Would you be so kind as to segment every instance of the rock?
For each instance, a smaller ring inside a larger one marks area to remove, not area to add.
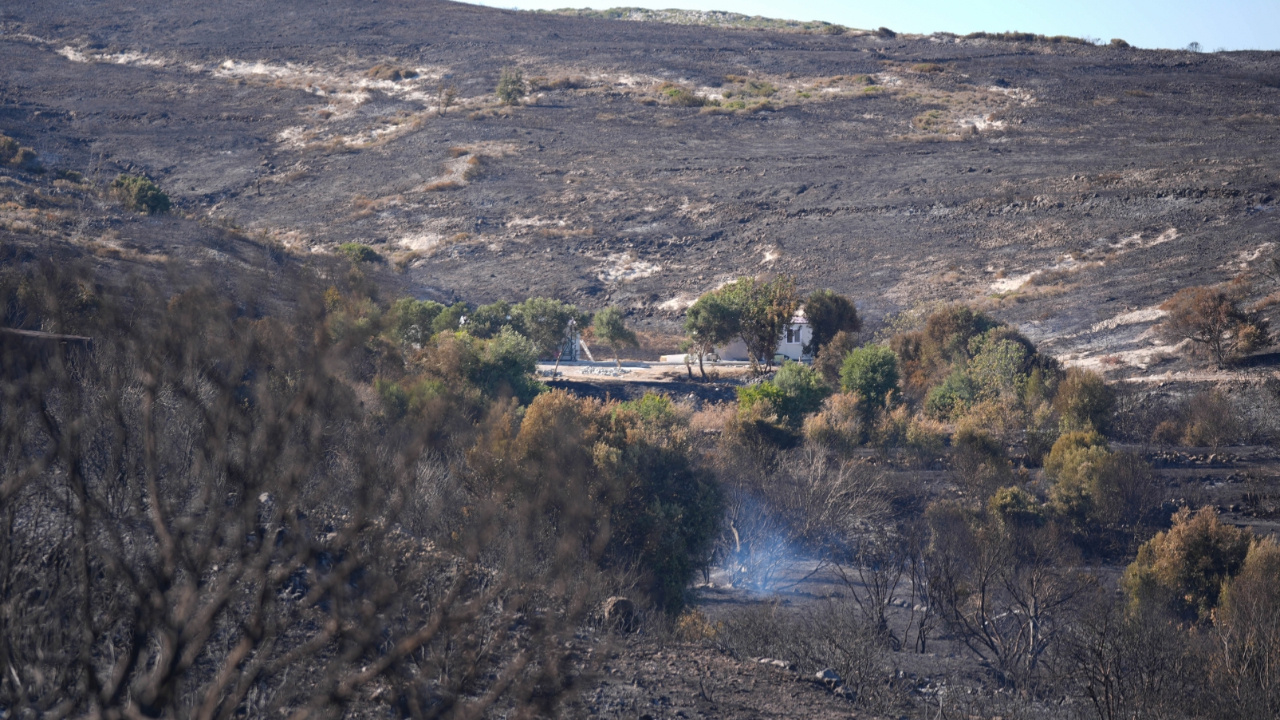
[[[834,669],[827,668],[816,673],[815,678],[824,684],[830,689],[834,689],[842,684],[842,679]]]
[[[614,596],[607,599],[602,605],[601,616],[606,626],[624,633],[634,632],[637,628],[636,607],[630,599],[623,596]]]

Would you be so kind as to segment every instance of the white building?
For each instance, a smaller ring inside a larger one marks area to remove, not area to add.
[[[806,353],[804,349],[812,340],[812,329],[804,313],[803,308],[799,308],[781,334],[775,356],[775,360],[780,361],[784,358],[799,362],[812,360],[812,356]],[[716,355],[723,361],[748,361],[749,356],[745,343],[739,338],[725,346],[716,348]]]
[[[805,352],[805,347],[812,341],[812,329],[801,306],[795,313],[780,338],[776,354],[794,361],[811,360],[812,356]]]

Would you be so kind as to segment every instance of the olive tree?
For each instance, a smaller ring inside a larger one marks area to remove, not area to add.
[[[608,307],[596,314],[594,318],[592,327],[595,337],[609,346],[615,356],[615,364],[620,367],[619,349],[623,347],[634,347],[639,344],[635,332],[627,327],[621,311],[614,307]]]
[[[822,348],[840,332],[855,333],[861,329],[861,322],[855,306],[849,299],[830,290],[816,290],[808,296],[803,305],[803,309],[810,326],[812,334],[810,342],[805,348],[805,352],[816,356]]]
[[[704,357],[717,347],[732,341],[738,335],[739,321],[738,309],[719,291],[712,291],[700,297],[687,311],[684,328],[691,341],[691,347],[698,357],[699,369],[703,380],[707,377],[703,363]]]
[[[779,276],[768,282],[749,277],[741,278],[721,289],[726,300],[737,309],[738,321],[738,332],[746,345],[753,362],[771,365],[781,336],[800,303],[793,277]]]

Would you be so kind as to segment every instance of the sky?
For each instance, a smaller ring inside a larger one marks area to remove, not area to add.
[[[964,34],[977,31],[999,32],[1009,30],[1100,39],[1122,38],[1133,45],[1146,48],[1184,48],[1196,41],[1204,51],[1227,50],[1280,50],[1280,0],[961,0],[897,0],[893,2],[860,2],[848,0],[625,0],[468,0],[475,3],[497,7],[527,9],[641,7],[731,11],[744,14],[806,21],[821,20],[856,28],[872,29],[884,26],[900,32],[916,33],[949,32]]]

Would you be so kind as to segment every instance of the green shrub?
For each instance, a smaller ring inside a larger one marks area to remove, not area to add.
[[[1046,524],[1047,517],[1042,506],[1035,497],[1021,487],[1010,486],[997,489],[988,502],[988,510],[1003,523],[1024,527],[1040,527]]]
[[[112,182],[111,189],[127,209],[148,214],[158,214],[167,212],[172,206],[170,199],[153,181],[146,177],[121,174]]]
[[[1148,464],[1137,454],[1126,452],[1114,452],[1108,447],[1104,438],[1094,430],[1063,433],[1044,462],[1046,477],[1053,482],[1049,492],[1052,508],[1078,533],[1078,543],[1098,546],[1106,540],[1102,530],[1134,526],[1144,521],[1158,499],[1159,489],[1158,483]]]
[[[939,420],[949,420],[962,414],[975,402],[978,394],[977,388],[968,374],[958,367],[940,384],[929,390],[925,400],[925,410],[930,416]]]
[[[1109,432],[1111,425],[1111,416],[1115,401],[1114,393],[1101,377],[1095,373],[1077,368],[1071,368],[1060,382],[1053,402],[1054,408],[1060,416],[1063,430],[1068,431],[1093,429],[1102,434]]]
[[[621,311],[615,307],[609,307],[597,312],[593,320],[592,329],[595,338],[607,344],[615,355],[615,363],[620,367],[619,351],[623,347],[638,347],[638,340],[635,332],[626,326],[624,317]]]
[[[511,324],[515,329],[533,341],[539,352],[539,356],[545,358],[555,358],[566,342],[570,337],[570,327],[584,327],[588,318],[573,305],[556,299],[546,298],[530,298],[510,308]]]
[[[764,381],[755,384],[741,387],[737,389],[737,395],[739,408],[745,410],[760,405],[766,408],[770,413],[781,415],[788,400],[786,393],[771,381]]]
[[[516,456],[511,471],[522,473],[536,487],[555,486],[574,497],[586,494],[596,505],[592,516],[560,516],[562,526],[580,522],[599,527],[603,518],[610,530],[602,564],[632,570],[657,606],[674,614],[684,606],[686,589],[696,570],[706,562],[723,513],[723,499],[712,475],[694,465],[686,424],[668,399],[651,396],[632,403],[607,403],[574,397],[559,389],[539,396],[526,410],[515,441]]]
[[[1001,326],[970,339],[970,359],[966,366],[966,371],[972,379],[981,399],[993,399],[1002,395],[1019,394],[1026,382],[1035,356],[1035,349],[1027,340],[1009,328]]]
[[[842,364],[840,376],[842,391],[857,393],[863,400],[870,417],[884,407],[890,396],[897,388],[899,377],[898,372],[897,357],[893,351],[880,345],[866,345],[849,353]]]
[[[736,92],[741,94],[759,97],[769,97],[777,93],[777,89],[773,84],[766,81],[750,79],[740,79]],[[725,97],[729,97],[736,91],[730,90],[724,93]]]
[[[817,371],[810,367],[796,362],[786,361],[779,369],[772,382],[786,397],[783,413],[797,424],[802,421],[803,416],[817,411],[832,392]]]
[[[736,330],[746,345],[751,357],[757,362],[771,365],[782,333],[791,320],[800,302],[795,286],[795,277],[780,275],[769,281],[762,281],[752,277],[742,277],[716,291],[733,310],[737,321]]]
[[[471,380],[490,397],[512,396],[526,405],[546,389],[536,378],[537,348],[530,340],[508,326],[502,328],[494,337],[485,342],[482,361],[471,374]]]
[[[674,106],[683,107],[700,107],[707,104],[707,98],[698,95],[687,88],[669,83],[666,83],[659,88],[659,92],[665,97],[667,103]]]
[[[400,420],[409,414],[421,412],[432,399],[440,398],[448,395],[445,386],[442,382],[432,379],[423,379],[407,385],[377,378],[374,385],[382,405],[384,416],[393,421]]]
[[[495,92],[500,101],[506,105],[518,105],[526,94],[526,87],[521,70],[517,67],[507,67],[502,69],[499,81],[496,87]]]
[[[1066,474],[1077,472],[1081,460],[1090,449],[1109,451],[1106,439],[1093,429],[1063,433],[1054,444],[1044,463],[1045,474],[1051,481],[1056,481]]]
[[[338,245],[338,251],[347,257],[354,263],[374,263],[382,261],[382,256],[370,246],[364,244],[352,242],[348,242]]]
[[[0,164],[7,164],[12,161],[19,151],[20,146],[16,140],[4,135],[0,135]]]
[[[890,346],[899,355],[904,388],[908,395],[919,398],[924,397],[932,386],[938,383],[969,360],[972,339],[1000,326],[997,321],[964,305],[952,305],[929,314],[922,330],[897,334],[890,342]]]
[[[1104,438],[1094,431],[1077,431],[1063,434],[1055,443],[1044,463],[1046,477],[1054,483],[1049,495],[1056,510],[1079,526],[1083,526],[1094,512],[1095,489],[1103,469],[1111,454]]]

